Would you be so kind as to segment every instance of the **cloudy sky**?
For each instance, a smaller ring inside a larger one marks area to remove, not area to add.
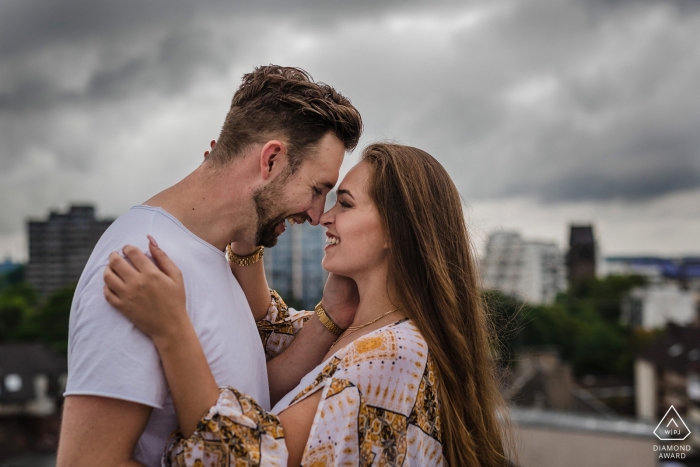
[[[215,138],[241,75],[259,64],[297,65],[346,94],[362,113],[367,129],[360,145],[384,138],[424,148],[444,164],[470,207],[467,214],[478,244],[494,229],[518,229],[527,237],[567,242],[567,225],[572,222],[593,222],[605,254],[659,253],[672,255],[700,252],[700,7],[693,1],[536,0],[440,1],[238,1],[200,2],[174,0],[101,2],[81,1],[0,0],[0,256],[26,260],[25,222],[77,202],[94,202],[100,216],[116,216],[185,176],[198,165],[210,139]],[[353,154],[343,166],[343,174],[357,158]]]

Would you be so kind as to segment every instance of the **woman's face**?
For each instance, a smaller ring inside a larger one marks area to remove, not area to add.
[[[375,206],[367,192],[371,167],[367,163],[361,162],[350,170],[338,187],[336,204],[320,217],[320,223],[327,228],[325,254],[321,265],[329,272],[356,279],[361,275],[386,264],[387,238]]]

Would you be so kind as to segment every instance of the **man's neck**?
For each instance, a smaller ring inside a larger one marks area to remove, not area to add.
[[[236,176],[240,168],[233,165],[215,171],[205,162],[181,181],[161,192],[144,202],[145,205],[162,208],[177,219],[191,232],[222,251],[227,244],[237,239],[250,222],[251,210],[252,188],[244,181],[248,178],[244,176]]]

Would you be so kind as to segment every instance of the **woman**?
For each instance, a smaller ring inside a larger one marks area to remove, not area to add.
[[[123,260],[105,274],[107,299],[153,339],[161,356],[182,430],[171,437],[164,456],[164,465],[273,465],[401,465],[506,466],[506,436],[499,418],[505,416],[494,373],[486,315],[481,302],[475,266],[458,193],[447,172],[432,156],[416,148],[391,144],[374,144],[365,149],[360,161],[337,187],[337,204],[320,218],[328,237],[322,266],[331,273],[355,281],[360,299],[353,323],[336,340],[322,363],[267,413],[251,399],[231,388],[217,388],[186,313],[183,287],[176,266],[152,243],[150,252],[164,273],[150,273],[137,281],[124,281],[124,268],[132,268]],[[259,325],[268,353],[280,352],[287,342],[280,336],[298,331],[309,312],[294,312],[273,292],[268,314]],[[270,303],[266,287],[246,276],[246,268],[232,267],[250,303]]]

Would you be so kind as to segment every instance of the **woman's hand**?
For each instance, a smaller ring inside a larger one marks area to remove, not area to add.
[[[215,146],[216,142],[217,141],[213,140],[210,142],[210,146],[211,150],[213,150]],[[205,161],[206,159],[210,153],[210,151],[208,150],[204,152],[204,155]]]
[[[109,264],[104,273],[104,293],[106,300],[143,332],[154,340],[157,346],[160,340],[171,339],[191,324],[187,313],[185,290],[181,272],[160,248],[152,237],[148,236],[149,240],[149,249],[155,263],[136,247],[128,245],[123,248],[124,254],[131,264],[115,251],[109,255]]]
[[[182,433],[187,438],[193,433],[200,419],[218,399],[219,391],[198,338],[187,313],[185,291],[181,272],[160,248],[152,237],[148,236],[149,248],[155,264],[136,247],[128,245],[122,249],[131,264],[115,251],[109,255],[109,264],[104,273],[105,286],[104,293],[107,300],[144,333],[152,338],[159,353]]]
[[[350,326],[352,323],[359,304],[359,294],[356,283],[351,278],[330,273],[323,290],[322,306],[334,322],[344,329]]]

